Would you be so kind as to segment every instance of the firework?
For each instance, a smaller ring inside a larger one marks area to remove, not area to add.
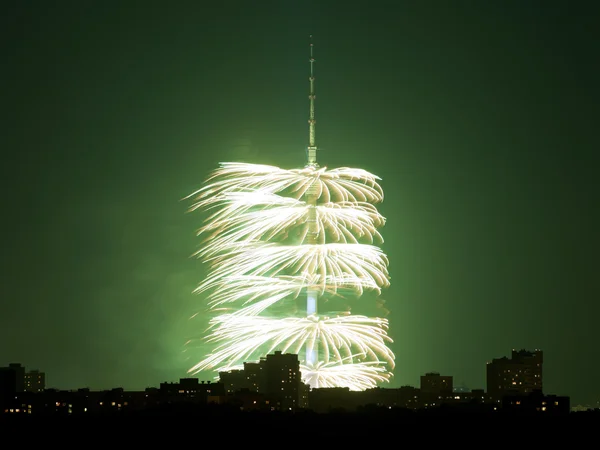
[[[312,292],[319,300],[338,299],[338,304],[358,298],[366,291],[378,293],[389,285],[388,258],[377,245],[384,241],[378,229],[386,222],[372,203],[384,199],[376,177],[359,169],[284,170],[269,166],[225,162],[210,177],[207,185],[187,198],[193,199],[191,210],[201,209],[209,212],[205,224],[198,231],[205,243],[196,254],[206,262],[210,272],[195,292],[207,294],[207,306],[216,315],[211,319],[205,339],[214,347],[212,352],[189,370],[193,373],[210,370],[218,372],[238,367],[245,361],[255,361],[275,350],[301,354],[304,349],[308,357],[301,361],[304,381],[312,386],[344,386],[354,389],[364,389],[390,379],[395,357],[387,345],[392,341],[387,334],[388,320],[350,314],[347,310],[332,312],[321,306],[321,314],[308,313],[302,305],[302,296]],[[316,192],[317,202],[306,202],[307,192]],[[311,231],[317,236],[310,240]]]
[[[218,343],[211,355],[195,366],[190,370],[197,371],[214,368],[221,371],[230,366],[235,361],[256,360],[263,356],[276,350],[284,352],[297,353],[307,347],[322,355],[322,365],[335,364],[340,361],[373,360],[384,358],[393,368],[393,355],[385,344],[390,340],[386,333],[387,320],[383,318],[371,318],[355,315],[332,317],[319,317],[314,315],[302,318],[274,318],[249,315],[223,314],[213,319],[210,326],[214,328],[208,337],[208,341]]]
[[[300,199],[312,189],[317,192],[317,197],[321,203],[328,203],[334,201],[367,202],[373,204],[383,201],[383,192],[378,183],[380,178],[362,169],[350,168],[339,168],[330,170],[312,166],[299,169],[287,170],[272,166],[255,164],[226,162],[219,167],[207,181],[208,185],[191,194],[187,198],[194,198],[195,202],[191,209],[193,210],[203,206],[205,201],[215,195],[231,192],[249,191],[264,194],[287,192],[291,198]]]
[[[379,230],[386,222],[375,206],[384,200],[378,177],[362,169],[344,167],[333,169],[319,166],[316,161],[313,63],[311,43],[309,141],[306,166],[298,169],[283,169],[275,166],[224,161],[210,174],[204,186],[187,197],[191,204],[190,211],[204,210],[208,217],[198,233],[205,243],[195,255],[204,260],[208,268],[207,276],[195,291],[207,297],[207,306],[212,315],[205,336],[206,343],[212,346],[212,351],[190,369],[190,373],[205,371],[218,372],[242,368],[245,361],[256,361],[274,351],[298,353],[303,381],[313,387],[347,387],[353,390],[362,390],[390,380],[394,366],[394,356],[388,346],[392,342],[387,333],[388,319],[350,313],[354,304],[360,309],[366,291],[377,297],[389,284],[388,259],[379,246],[384,240]]]

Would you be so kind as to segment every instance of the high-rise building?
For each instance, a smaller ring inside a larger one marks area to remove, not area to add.
[[[260,394],[265,395],[267,404],[274,409],[293,411],[299,408],[307,408],[310,386],[301,381],[300,361],[297,354],[284,354],[277,350],[274,354],[270,354],[256,362],[244,362],[244,370],[232,370],[219,372],[220,382],[224,384],[226,395],[239,395],[241,391],[246,391],[251,394]]]
[[[444,395],[450,395],[453,391],[453,376],[443,376],[436,372],[431,372],[425,374],[420,377],[420,385],[421,393],[425,394]]]
[[[244,372],[246,375],[246,386],[251,392],[264,393],[265,377],[265,358],[261,358],[260,362],[244,362]]]
[[[43,392],[46,386],[45,373],[38,370],[32,370],[28,372],[22,364],[18,363],[11,363],[6,367],[0,368],[5,373],[11,373],[15,375],[6,375],[4,379],[14,379],[14,390],[16,393],[27,392]]]
[[[219,372],[219,382],[223,384],[225,391],[226,395],[230,395],[244,389],[248,389],[248,383],[247,376],[244,370],[230,370],[228,371],[223,371]]]
[[[9,363],[8,369],[14,371],[16,376],[16,383],[15,388],[17,393],[24,392],[25,384],[25,367],[18,363]]]
[[[8,367],[0,367],[0,413],[2,413],[3,408],[9,404],[14,398],[17,393],[16,390],[16,372]]]
[[[543,360],[543,352],[537,349],[533,351],[512,349],[511,358],[505,357],[493,359],[492,361],[487,363],[487,388],[488,394],[498,401],[502,399],[505,395],[526,394],[538,391],[543,392],[542,372]]]
[[[278,403],[279,409],[287,411],[289,410],[294,411],[299,407],[300,395],[300,387],[302,383],[298,355],[287,353],[283,355],[281,351],[277,351],[273,354],[267,355],[264,361],[265,377],[265,393]]]
[[[32,370],[25,373],[24,378],[24,392],[43,392],[45,389],[45,373],[38,370]]]

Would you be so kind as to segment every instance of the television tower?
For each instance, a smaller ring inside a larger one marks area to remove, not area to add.
[[[315,116],[315,90],[314,61],[312,35],[310,35],[310,56],[309,61],[310,65],[309,88],[309,140],[307,150],[307,156],[306,169],[318,170],[317,155],[317,148],[315,140],[315,127],[316,123]],[[318,239],[319,229],[317,221],[317,200],[319,195],[317,182],[314,182],[307,190],[305,196],[306,203],[311,206],[308,212],[308,222],[307,245],[318,245]],[[307,316],[317,315],[318,311],[318,291],[313,288],[307,288],[306,311]],[[318,354],[318,342],[308,342],[306,346],[306,365],[315,365]],[[315,283],[311,277],[311,283]]]

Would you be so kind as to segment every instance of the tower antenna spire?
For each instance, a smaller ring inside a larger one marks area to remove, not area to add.
[[[317,160],[317,149],[315,141],[315,127],[316,123],[315,116],[315,88],[314,65],[315,60],[313,54],[313,48],[312,35],[310,35],[310,56],[309,60],[310,64],[310,75],[309,80],[310,84],[309,99],[309,143],[307,149],[307,166],[318,167]]]
[[[310,83],[309,100],[310,100],[309,115],[309,141],[307,149],[307,162],[305,167],[314,169],[319,167],[317,163],[317,149],[315,141],[315,90],[314,63],[312,35],[310,35],[310,75],[309,79]],[[316,245],[319,241],[319,229],[317,215],[317,201],[320,194],[317,182],[313,181],[306,191],[305,196],[306,202],[310,207],[308,211],[307,228],[307,237],[306,242],[310,245]],[[309,287],[306,292],[306,316],[318,315],[318,304],[319,292],[313,287]],[[318,347],[319,345],[318,340],[305,346],[306,355],[306,363],[309,367],[313,367],[317,364],[319,356]]]

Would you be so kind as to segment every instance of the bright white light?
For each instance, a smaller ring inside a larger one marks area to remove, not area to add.
[[[383,201],[383,192],[378,183],[379,178],[362,169],[348,168],[340,168],[329,170],[325,168],[307,167],[300,169],[287,170],[272,166],[231,162],[220,163],[220,166],[207,181],[209,184],[186,197],[195,198],[197,203],[191,207],[195,209],[202,205],[202,201],[219,193],[247,191],[266,193],[278,193],[287,191],[292,198],[301,199],[310,188],[315,186],[320,203],[324,203],[344,201],[377,203]]]
[[[371,388],[377,387],[378,383],[389,381],[391,374],[384,365],[377,362],[339,363],[324,363],[322,362],[315,365],[311,364],[306,365],[302,364],[300,368],[305,382],[315,388],[348,387],[350,390],[359,391]]]
[[[208,342],[213,342],[218,344],[210,356],[192,368],[193,373],[235,361],[239,363],[249,360],[257,360],[265,353],[271,353],[279,348],[282,352],[299,353],[304,348],[309,348],[322,357],[322,363],[347,361],[351,358],[356,358],[377,360],[383,359],[393,368],[393,354],[385,345],[392,340],[387,336],[387,320],[383,318],[372,318],[356,315],[341,316],[331,318],[312,315],[304,318],[274,318],[255,316],[243,316],[232,314],[223,314],[211,320],[211,331],[207,337]]]
[[[361,169],[344,168],[334,169],[311,167],[294,170],[286,170],[271,166],[239,163],[222,163],[203,188],[186,197],[193,200],[191,210],[202,209],[209,213],[206,223],[197,233],[205,239],[203,248],[195,254],[208,264],[209,274],[195,291],[206,295],[209,309],[214,313],[205,338],[215,349],[189,371],[193,373],[209,370],[220,371],[241,367],[245,361],[256,361],[276,350],[299,354],[303,381],[314,387],[344,386],[354,390],[362,390],[389,380],[395,357],[387,345],[392,341],[387,334],[387,319],[350,314],[349,307],[342,312],[326,311],[332,301],[356,299],[369,290],[375,295],[389,285],[388,259],[377,245],[384,241],[378,229],[386,223],[373,204],[383,201],[383,193],[378,183],[379,178]],[[308,192],[312,195],[311,201],[305,201]]]

